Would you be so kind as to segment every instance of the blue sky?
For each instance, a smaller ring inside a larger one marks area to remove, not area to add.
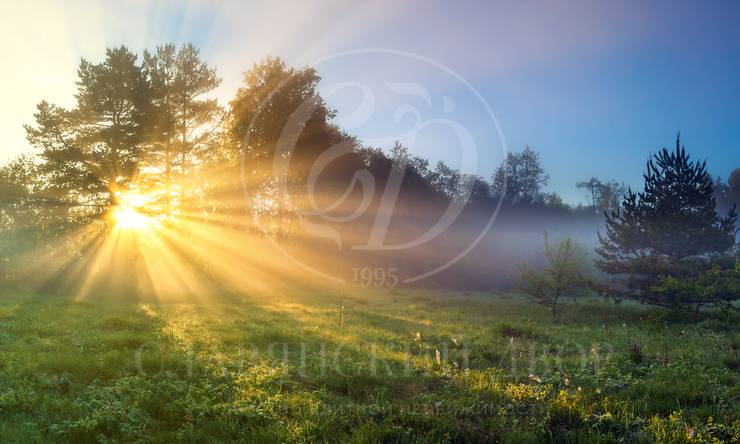
[[[123,43],[138,51],[162,43],[192,41],[201,48],[206,59],[217,66],[224,82],[214,94],[225,103],[238,87],[242,72],[266,54],[281,56],[291,64],[302,65],[336,52],[366,48],[384,48],[415,53],[452,69],[476,88],[495,113],[509,150],[520,150],[526,143],[539,152],[551,177],[549,188],[572,202],[585,201],[584,193],[574,187],[575,182],[594,176],[604,179],[617,179],[638,187],[647,155],[665,145],[671,146],[678,129],[691,155],[708,160],[710,172],[725,178],[740,162],[740,3],[727,1],[698,2],[514,1],[462,2],[422,1],[380,1],[370,4],[333,1],[279,2],[221,1],[149,2],[141,1],[29,1],[4,5],[0,20],[1,43],[6,59],[1,75],[6,87],[0,107],[0,128],[5,135],[0,160],[29,151],[21,124],[30,122],[35,104],[43,99],[66,105],[71,103],[78,58],[99,59],[105,47]],[[479,173],[490,175],[500,158],[500,149],[485,149],[500,144],[487,119],[475,110],[475,97],[439,76],[417,75],[434,97],[446,95],[457,104],[457,119],[479,138]],[[421,151],[429,157],[455,163],[455,154],[445,137],[428,137]],[[329,64],[318,70],[329,81],[360,67]],[[377,124],[353,129],[362,139],[375,139],[382,128]],[[393,67],[379,66],[372,73],[395,80]],[[341,112],[344,102],[330,100]]]

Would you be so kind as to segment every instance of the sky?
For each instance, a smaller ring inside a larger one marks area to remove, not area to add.
[[[214,95],[225,105],[239,86],[243,72],[266,55],[280,56],[293,66],[315,65],[327,88],[350,79],[381,79],[409,93],[410,83],[422,84],[431,98],[416,93],[415,105],[444,110],[476,139],[476,173],[490,177],[505,150],[518,151],[527,145],[539,152],[550,179],[548,187],[572,203],[586,202],[586,194],[574,184],[587,178],[616,179],[639,188],[646,159],[663,146],[673,146],[678,130],[691,156],[707,160],[711,174],[725,178],[740,162],[740,3],[728,1],[465,1],[461,2],[381,0],[372,2],[316,1],[66,1],[25,0],[21,2],[3,2],[0,17],[0,43],[5,59],[0,79],[5,86],[0,104],[0,162],[33,150],[25,140],[24,124],[32,122],[35,105],[43,99],[66,107],[72,104],[79,58],[101,61],[106,47],[123,44],[138,52],[166,42],[193,42],[224,79]],[[377,100],[374,110],[378,116],[365,125],[352,123],[353,97],[335,94],[326,101],[338,111],[338,123],[367,143],[387,148],[406,117],[392,120],[400,102]],[[459,166],[461,161],[451,133],[430,131],[421,139],[412,152]],[[383,49],[367,57],[341,57],[313,64],[330,56],[370,48]]]

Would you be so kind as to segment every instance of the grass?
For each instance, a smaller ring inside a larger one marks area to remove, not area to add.
[[[344,324],[339,327],[336,292],[300,287],[265,297],[239,297],[228,295],[213,301],[150,301],[104,298],[75,301],[62,297],[6,291],[0,302],[0,442],[551,442],[740,442],[740,392],[737,353],[740,334],[737,319],[709,320],[696,324],[668,317],[665,313],[629,304],[614,306],[595,301],[564,307],[560,322],[554,323],[546,309],[518,296],[408,290],[347,290]]]

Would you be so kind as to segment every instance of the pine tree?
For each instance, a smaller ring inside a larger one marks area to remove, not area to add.
[[[144,70],[150,85],[153,107],[147,163],[155,168],[155,183],[149,185],[158,188],[164,199],[165,213],[170,216],[172,209],[172,200],[175,193],[174,186],[176,181],[178,186],[180,201],[184,201],[183,190],[189,178],[193,177],[194,169],[202,158],[207,156],[208,147],[220,121],[221,110],[215,99],[203,97],[221,83],[214,69],[201,60],[198,50],[191,44],[187,44],[178,49],[172,43],[157,47],[154,53],[144,52]]]
[[[734,208],[724,218],[718,217],[711,178],[706,170],[706,162],[692,162],[677,136],[675,152],[665,148],[648,160],[644,179],[645,183],[643,192],[635,193],[629,189],[623,200],[621,209],[606,214],[606,234],[599,233],[600,247],[596,250],[599,257],[596,262],[599,268],[613,277],[610,290],[615,295],[653,305],[678,308],[698,305],[713,305],[711,298],[704,296],[688,297],[666,289],[666,279],[693,279],[717,267],[734,267],[731,251],[735,244],[736,216]]]
[[[128,185],[137,172],[143,153],[143,141],[148,104],[148,87],[135,55],[124,46],[107,50],[105,60],[97,65],[83,59],[79,66],[75,109],[68,110],[43,101],[37,107],[36,126],[26,126],[27,138],[31,144],[41,149],[42,172],[47,174],[54,189],[62,199],[67,199],[70,204],[84,205],[93,208],[104,208],[118,204],[119,189]]]

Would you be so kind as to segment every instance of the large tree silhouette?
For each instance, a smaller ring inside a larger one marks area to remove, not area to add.
[[[706,162],[692,162],[677,137],[675,150],[671,152],[664,148],[647,162],[644,190],[638,194],[629,189],[622,203],[622,209],[606,215],[606,234],[599,234],[600,246],[597,250],[599,257],[596,262],[599,268],[615,278],[613,291],[624,297],[632,298],[644,303],[668,307],[700,304],[712,305],[706,296],[693,296],[666,290],[665,280],[669,278],[697,278],[714,267],[734,267],[734,260],[722,261],[735,244],[736,216],[733,208],[727,216],[719,217],[716,210],[717,204],[713,196],[712,181],[706,170]]]
[[[270,57],[254,65],[244,76],[244,83],[230,103],[230,121],[228,130],[243,159],[243,180],[249,208],[254,211],[274,211],[283,218],[286,205],[296,205],[307,175],[315,160],[328,149],[337,146],[344,154],[344,166],[338,167],[339,162],[334,161],[332,170],[341,176],[353,173],[360,161],[352,154],[357,142],[352,138],[346,135],[330,122],[335,113],[328,108],[317,90],[320,77],[313,68],[288,68],[281,59]],[[271,210],[260,208],[260,202],[268,202],[278,207]],[[276,160],[284,162],[285,168],[276,168]],[[283,179],[287,186],[281,187],[276,184]],[[321,171],[325,177],[332,176],[326,171]],[[286,152],[277,152],[284,147]],[[285,195],[289,191],[292,196]]]
[[[31,144],[41,149],[42,172],[47,174],[52,188],[60,199],[68,200],[72,204],[101,208],[118,204],[120,188],[128,185],[137,172],[144,152],[144,139],[149,101],[148,85],[136,56],[125,47],[107,49],[105,61],[95,64],[83,59],[79,65],[75,108],[68,110],[43,101],[37,107],[34,125],[26,125],[27,137]]]

